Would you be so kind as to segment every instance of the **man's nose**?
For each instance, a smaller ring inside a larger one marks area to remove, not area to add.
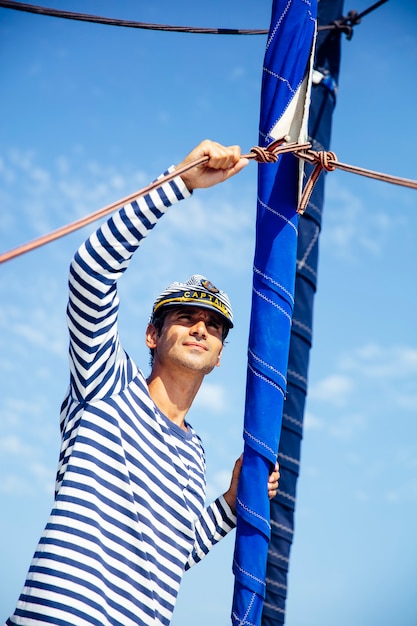
[[[190,332],[193,335],[197,336],[206,337],[207,335],[207,328],[205,323],[203,319],[199,320],[191,327]]]

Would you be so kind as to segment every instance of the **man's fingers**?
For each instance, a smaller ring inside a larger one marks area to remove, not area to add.
[[[224,170],[226,176],[225,177],[226,179],[231,177],[240,172],[249,162],[249,160],[245,158],[240,158],[238,162],[234,165],[228,169]]]
[[[241,148],[237,145],[227,147],[215,142],[208,140],[204,140],[179,164],[178,169],[202,157],[208,157],[208,161],[187,171],[182,174],[182,178],[187,187],[190,191],[197,188],[206,188],[225,181],[239,172],[249,163],[248,159],[241,159]]]
[[[274,469],[271,473],[268,480],[268,495],[269,499],[273,499],[277,494],[278,489],[279,485],[279,479],[280,477],[279,466],[277,462]]]
[[[239,162],[241,154],[241,148],[237,145],[226,147],[211,141],[208,146],[208,151],[207,156],[209,156],[208,167],[215,169],[222,169],[226,170],[235,166]]]
[[[277,482],[280,476],[279,468],[279,464],[277,463],[276,462],[274,470],[271,473],[269,477],[269,481],[272,482]]]

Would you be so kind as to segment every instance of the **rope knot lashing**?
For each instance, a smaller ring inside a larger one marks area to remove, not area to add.
[[[313,154],[312,162],[321,168],[327,171],[334,171],[336,168],[335,162],[337,162],[337,156],[334,152],[328,151],[319,151],[311,153]]]
[[[277,161],[278,155],[271,151],[266,148],[259,146],[254,146],[251,150],[251,154],[253,154],[256,162],[261,163],[273,163]]]
[[[261,163],[273,163],[277,162],[279,154],[283,149],[283,146],[287,143],[289,138],[286,136],[281,138],[273,140],[269,145],[264,147],[258,146],[252,147],[251,152],[254,156],[256,162]]]
[[[331,22],[330,26],[332,26],[337,30],[344,33],[348,41],[352,39],[353,33],[353,27],[361,23],[361,15],[355,10],[351,10],[346,17],[344,15],[341,19]]]
[[[298,213],[302,215],[306,209],[314,187],[320,175],[323,170],[330,171],[334,171],[337,166],[337,156],[334,152],[328,151],[313,151],[309,150],[306,155],[309,162],[315,166],[304,188],[297,210]]]
[[[310,149],[311,145],[309,142],[301,144],[297,142],[291,142],[289,137],[287,136],[273,140],[267,147],[255,146],[251,149],[250,157],[255,159],[259,163],[275,163],[278,159],[279,155],[285,153],[295,153]]]

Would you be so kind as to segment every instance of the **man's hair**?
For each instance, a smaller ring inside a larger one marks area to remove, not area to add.
[[[183,306],[179,305],[180,306],[170,306],[162,307],[157,313],[154,317],[151,323],[155,328],[157,332],[158,336],[160,336],[163,327],[168,313],[179,309],[183,309]],[[223,328],[222,333],[222,342],[224,346],[225,341],[230,329],[228,325],[222,321]],[[154,359],[154,348],[150,348],[150,365],[152,369]]]
[[[157,315],[155,315],[151,323],[155,328],[157,332],[158,336],[160,336],[168,311],[168,308],[165,307],[160,310]],[[154,355],[155,349],[150,347],[150,365],[152,369],[154,359]]]

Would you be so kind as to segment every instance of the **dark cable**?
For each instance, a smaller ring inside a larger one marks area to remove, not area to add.
[[[44,7],[8,0],[0,0],[0,7],[49,16],[101,24],[150,30],[187,33],[202,34],[233,35],[266,35],[270,31],[263,29],[241,29],[219,28],[207,28],[187,26],[176,26],[160,24],[156,24],[111,18],[67,11]],[[361,21],[361,18],[389,0],[380,0],[360,14],[355,11],[350,11],[348,15],[340,20],[328,25],[318,27],[318,31],[338,29],[345,33],[348,39],[351,39],[353,32],[353,27]]]

